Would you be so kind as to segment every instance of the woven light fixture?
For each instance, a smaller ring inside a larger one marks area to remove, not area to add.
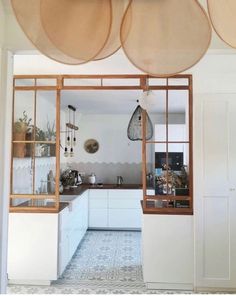
[[[215,31],[222,40],[226,43],[232,47],[236,48],[236,1],[234,0],[209,0],[207,1],[208,5],[208,9],[210,18]]]
[[[211,27],[207,14],[197,0],[59,0],[11,0],[13,9],[18,22],[26,35],[39,51],[50,58],[65,64],[80,64],[105,58],[116,52],[121,46],[129,60],[138,68],[144,72],[154,76],[163,77],[174,75],[190,68],[203,57],[209,46],[211,38]],[[231,46],[236,47],[236,21],[234,16],[236,12],[236,0],[208,0],[208,7],[213,26],[220,37]]]
[[[128,138],[132,141],[141,141],[142,139],[142,111],[143,111],[140,105],[138,105],[132,115],[128,125],[127,134]],[[146,114],[146,140],[150,140],[153,136],[153,126],[151,121],[147,113]]]

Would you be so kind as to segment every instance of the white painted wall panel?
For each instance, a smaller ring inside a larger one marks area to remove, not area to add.
[[[204,222],[205,228],[203,241],[204,245],[204,278],[229,279],[230,275],[230,236],[229,238],[230,224],[229,207],[228,198],[204,198]]]
[[[144,281],[147,283],[156,283],[156,285],[167,284],[167,288],[171,288],[173,284],[179,284],[181,287],[188,286],[190,290],[193,285],[193,216],[183,215],[161,215],[143,214],[142,238],[143,258],[143,271]]]
[[[24,213],[11,213],[9,216],[9,237],[8,260],[8,275],[10,280],[36,280],[40,281],[47,280],[56,280],[57,278],[58,239],[58,214]]]
[[[228,102],[225,100],[216,100],[208,100],[204,101],[203,114],[203,137],[204,169],[203,167],[204,175],[204,196],[226,196],[228,193],[228,132]]]

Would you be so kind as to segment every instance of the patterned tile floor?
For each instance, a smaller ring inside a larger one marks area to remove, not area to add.
[[[70,263],[67,267],[61,278],[51,284],[51,286],[37,286],[15,285],[8,286],[8,294],[154,294],[165,293],[169,294],[176,293],[176,291],[167,291],[147,290],[143,281],[142,275],[141,256],[141,233],[132,231],[88,231],[72,259]],[[184,292],[188,294],[190,292]]]

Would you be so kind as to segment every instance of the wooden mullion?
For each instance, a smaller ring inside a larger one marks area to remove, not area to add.
[[[142,177],[143,189],[143,193],[144,207],[146,207],[145,199],[146,191],[147,187],[146,189],[146,112],[143,108],[142,111],[142,116],[141,114],[142,121]]]
[[[49,90],[54,91],[58,88],[55,86],[15,86],[14,90],[15,89],[17,91],[27,91],[42,90],[42,91],[44,90],[51,91]]]
[[[146,141],[146,144],[157,144],[160,143],[158,144],[162,143],[160,144],[165,144],[168,142],[166,141]],[[187,141],[168,141],[169,144],[177,144],[175,143],[182,144],[188,144],[191,142]]]
[[[60,108],[61,92],[60,88],[61,90],[62,84],[58,85],[58,87],[56,95],[56,167],[55,184],[55,188],[56,204],[56,208],[59,212],[59,208],[60,196],[59,189],[60,171]],[[60,80],[60,84],[62,82],[62,80]]]
[[[191,197],[190,202],[190,206],[193,211],[193,97],[192,99],[193,94],[192,76],[190,76],[189,79],[189,83],[190,87],[188,99],[189,111],[188,109],[189,115],[189,139],[190,141],[188,149],[189,149],[189,181],[188,183],[190,195]]]
[[[168,201],[177,200],[181,200],[179,201],[186,200],[191,200],[191,196],[182,196],[166,195],[145,195],[145,200],[170,200]]]
[[[12,193],[14,194],[10,194],[10,198],[25,199],[56,199],[56,196],[54,195],[41,194],[16,194]]]

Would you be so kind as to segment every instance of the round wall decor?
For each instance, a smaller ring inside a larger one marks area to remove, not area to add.
[[[84,148],[86,152],[92,154],[97,152],[99,148],[99,144],[97,140],[93,139],[89,139],[87,140],[86,140],[84,144]]]

